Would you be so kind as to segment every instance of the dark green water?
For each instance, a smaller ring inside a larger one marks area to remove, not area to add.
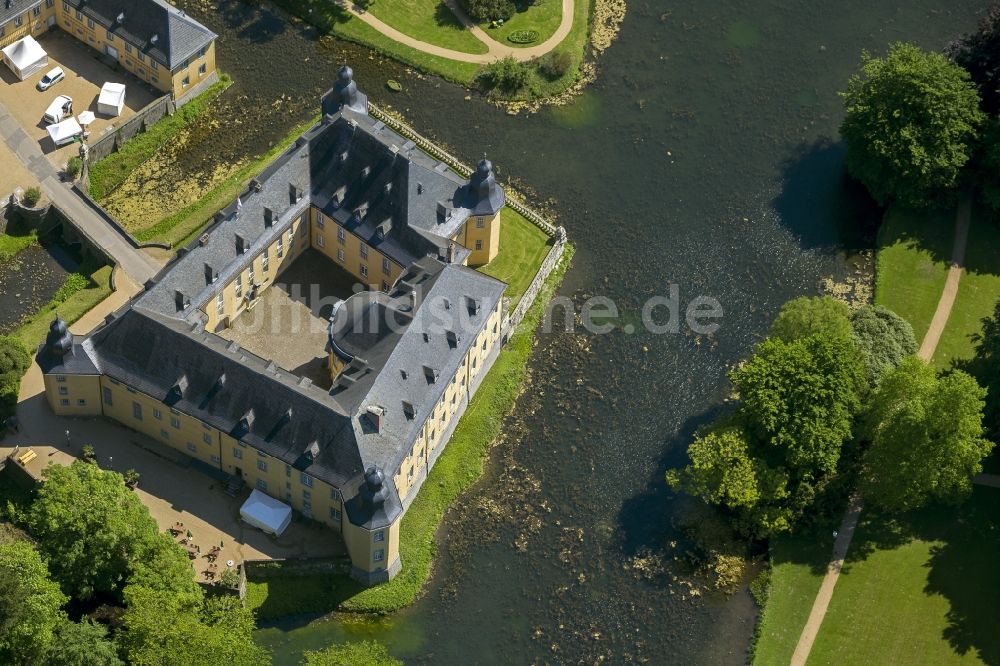
[[[472,161],[485,150],[504,175],[513,175],[547,198],[578,248],[562,292],[580,302],[592,294],[609,296],[633,316],[646,299],[679,284],[682,304],[701,294],[718,299],[726,314],[715,337],[613,333],[540,336],[532,377],[481,484],[448,514],[434,578],[420,602],[381,625],[335,618],[294,622],[259,632],[260,641],[275,649],[276,663],[296,663],[301,652],[351,637],[376,636],[395,654],[415,663],[470,664],[533,663],[742,663],[757,615],[748,594],[690,596],[670,578],[688,573],[666,555],[667,575],[648,581],[625,566],[638,551],[663,555],[665,542],[682,539],[672,523],[679,505],[662,484],[664,469],[680,462],[691,433],[725,397],[725,369],[751,349],[785,299],[816,291],[821,276],[845,274],[848,252],[862,246],[874,214],[842,177],[842,149],[835,140],[842,107],[836,94],[858,63],[862,48],[881,52],[891,40],[912,40],[933,49],[974,26],[984,0],[839,2],[721,0],[717,2],[633,2],[617,43],[600,60],[600,78],[573,107],[513,119],[451,84],[406,75],[400,68],[338,43],[316,46],[309,32],[285,27],[274,18],[231,6],[205,19],[222,36],[220,62],[246,86],[252,104],[254,87],[285,88],[292,97],[279,123],[249,128],[248,140],[267,143],[312,109],[311,97],[332,80],[335,63],[350,58],[360,84],[375,100],[399,107],[414,124]],[[393,96],[381,87],[386,78],[402,79],[407,91]]]

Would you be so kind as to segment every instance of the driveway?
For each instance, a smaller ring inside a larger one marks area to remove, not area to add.
[[[57,96],[66,95],[72,98],[74,115],[89,109],[98,117],[88,128],[91,142],[114,129],[159,96],[146,84],[124,71],[115,71],[102,62],[98,53],[57,29],[43,34],[38,40],[49,56],[49,66],[22,81],[18,80],[8,67],[0,65],[0,102],[48,158],[55,169],[61,170],[70,157],[78,155],[79,147],[75,142],[59,148],[54,145],[47,132],[42,117],[46,109]],[[97,113],[97,99],[104,82],[124,83],[127,87],[124,110],[120,116],[113,118]],[[40,92],[34,87],[45,73],[57,65],[65,71],[66,79],[44,92]]]

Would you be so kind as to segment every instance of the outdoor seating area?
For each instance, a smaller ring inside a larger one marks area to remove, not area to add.
[[[187,552],[200,582],[221,583],[223,572],[228,569],[238,570],[235,561],[231,559],[225,560],[224,565],[220,569],[219,560],[225,545],[224,541],[219,544],[207,547],[203,553],[201,544],[196,542],[195,534],[181,521],[177,521],[166,530]]]

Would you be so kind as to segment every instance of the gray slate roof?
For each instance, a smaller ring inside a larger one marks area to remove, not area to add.
[[[37,358],[47,372],[92,374],[97,371],[134,387],[316,477],[343,488],[360,482],[363,470],[375,464],[393,474],[419,434],[419,424],[425,420],[505,290],[506,284],[462,265],[443,261],[448,230],[470,215],[468,183],[369,116],[345,108],[314,126],[260,175],[240,199],[221,212],[204,241],[195,240],[147,286],[147,291],[88,338],[76,338],[68,354],[57,356],[45,346]],[[311,205],[317,205],[407,268],[390,295],[375,296],[383,311],[404,309],[414,291],[419,295],[412,323],[370,338],[356,337],[354,352],[364,348],[365,362],[347,371],[331,392],[324,391],[204,330],[204,315],[198,310],[214,293],[213,276],[223,285],[263,247]],[[389,499],[380,510],[382,518],[394,516],[400,500],[389,482]],[[371,404],[383,407],[386,413],[380,433],[365,412]],[[454,206],[451,216],[439,215],[439,201]],[[237,249],[237,236],[250,250],[242,254]],[[475,300],[479,310],[467,307]]]
[[[131,43],[148,56],[166,65],[168,69],[173,70],[216,38],[215,34],[181,10],[162,0],[65,0],[71,7],[82,12],[85,16],[94,20],[96,24]],[[125,18],[120,24],[117,19],[123,14]]]
[[[7,0],[0,0],[0,26],[17,17],[29,12],[32,8],[41,4],[41,0],[10,0],[9,7]]]

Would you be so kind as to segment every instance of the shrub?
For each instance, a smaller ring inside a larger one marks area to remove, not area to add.
[[[572,58],[569,52],[563,51],[551,52],[540,58],[536,61],[538,71],[547,79],[554,80],[564,76],[569,70],[572,64]]]
[[[69,177],[75,179],[80,173],[82,169],[82,161],[80,157],[74,156],[67,161],[66,173]]]
[[[496,21],[500,20],[505,21],[510,19],[514,14],[516,10],[514,3],[509,0],[462,0],[462,4],[471,17],[479,21]]]
[[[507,37],[508,41],[517,44],[529,44],[537,41],[539,34],[536,30],[519,30],[513,32]]]
[[[477,77],[487,88],[500,90],[509,93],[517,92],[527,84],[530,72],[528,67],[523,63],[517,61],[511,55],[484,66]]]
[[[41,190],[37,187],[29,187],[24,192],[22,199],[23,204],[28,207],[33,207],[37,204],[41,197]]]
[[[31,363],[31,358],[28,351],[18,338],[8,336],[0,336],[0,421],[14,414],[21,379]]]

